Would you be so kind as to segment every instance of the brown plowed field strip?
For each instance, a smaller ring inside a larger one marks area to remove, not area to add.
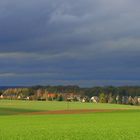
[[[47,111],[36,112],[24,113],[26,115],[42,115],[53,114],[57,114],[55,115],[60,114],[83,114],[90,113],[105,112],[110,112],[119,111],[130,110],[128,109],[83,109],[79,110],[61,110]]]

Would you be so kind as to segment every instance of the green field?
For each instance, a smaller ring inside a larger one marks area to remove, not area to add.
[[[62,102],[49,102],[27,101],[20,101],[0,100],[0,140],[86,140],[84,139],[91,140],[140,140],[140,107],[136,106],[105,104],[81,103],[76,103],[70,102],[72,103]],[[129,109],[124,111],[104,112],[82,114],[52,115],[26,115],[27,112],[36,112],[52,110],[80,109]]]

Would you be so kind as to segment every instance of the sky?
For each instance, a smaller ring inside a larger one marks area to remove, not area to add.
[[[140,0],[119,0],[115,1],[111,0],[38,0],[1,0],[0,3],[0,86],[7,85],[14,86],[21,85],[25,86],[36,85],[76,85],[88,87],[92,86],[121,85],[140,85],[140,14]]]

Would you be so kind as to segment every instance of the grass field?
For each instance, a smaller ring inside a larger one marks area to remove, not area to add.
[[[84,139],[91,140],[140,140],[140,107],[136,106],[121,105],[107,104],[103,104],[81,103],[77,103],[57,102],[48,102],[26,101],[16,101],[0,100],[0,140],[59,140],[86,140]],[[26,115],[26,113],[33,112],[38,112],[52,110],[65,110],[67,109],[125,109],[129,109],[124,111],[120,110],[111,112],[85,113],[87,114],[70,114],[36,115]]]

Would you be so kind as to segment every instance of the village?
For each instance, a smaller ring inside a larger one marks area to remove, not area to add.
[[[73,92],[65,93],[56,93],[50,92],[46,90],[42,89],[39,89],[35,90],[32,92],[27,88],[10,88],[8,89],[7,89],[2,92],[1,91],[0,97],[1,101],[2,99],[13,100],[25,100],[30,101],[34,100],[39,101],[62,101],[75,102],[79,102],[83,103],[87,102],[92,103],[106,103],[121,104],[138,105],[140,105],[140,96],[130,96],[116,95],[100,93],[98,96],[91,96],[83,95],[79,93],[71,93]]]

